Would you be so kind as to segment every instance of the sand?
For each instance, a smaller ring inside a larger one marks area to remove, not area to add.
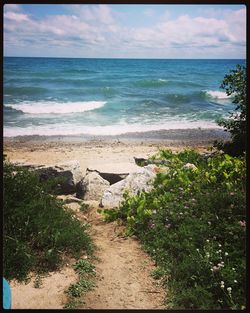
[[[185,148],[193,148],[201,152],[206,150],[208,146],[212,146],[215,139],[225,139],[227,134],[220,129],[186,129],[184,130],[175,130],[127,134],[128,135],[99,137],[82,137],[78,136],[72,137],[47,137],[31,136],[11,138],[4,138],[4,151],[10,161],[15,161],[39,164],[49,165],[71,160],[78,160],[84,174],[87,168],[94,169],[105,172],[122,173],[129,173],[137,169],[134,161],[134,157],[141,157],[146,158],[156,153],[162,148],[169,148],[175,151],[179,151]]]
[[[141,158],[147,158],[163,148],[169,148],[175,151],[180,151],[186,148],[193,148],[201,152],[206,152],[215,139],[225,139],[227,135],[221,130],[207,130],[195,129],[193,130],[181,130],[135,134],[124,136],[96,137],[92,138],[72,137],[39,137],[35,136],[12,138],[4,138],[4,151],[8,160],[28,163],[49,165],[71,160],[78,160],[83,174],[87,168],[96,169],[103,172],[124,173],[130,173],[138,168],[134,161],[134,157]],[[72,204],[72,208],[76,211],[79,219],[88,220],[91,226],[90,233],[97,247],[96,254],[100,260],[95,262],[98,274],[96,280],[97,287],[82,297],[83,302],[80,308],[93,309],[163,309],[164,293],[162,288],[157,287],[150,274],[155,267],[151,259],[145,254],[136,238],[130,238],[126,239],[119,237],[119,227],[114,223],[108,224],[103,221],[101,216],[97,211],[97,204],[92,204],[87,216],[77,210],[77,204]],[[75,260],[70,260],[60,271],[50,273],[48,277],[42,278],[42,285],[39,289],[34,287],[34,278],[27,284],[21,284],[14,281],[10,282],[13,297],[12,308],[21,309],[62,309],[67,300],[64,292],[71,283],[75,283],[77,278],[72,266]]]

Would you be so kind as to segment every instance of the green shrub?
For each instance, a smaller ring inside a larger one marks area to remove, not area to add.
[[[80,259],[74,266],[75,271],[80,275],[88,274],[92,274],[95,275],[95,266],[88,261],[86,260]]]
[[[59,266],[62,259],[62,254],[67,253],[72,256],[76,256],[80,255],[82,251],[91,252],[92,248],[91,240],[86,231],[87,226],[78,221],[74,215],[66,210],[61,202],[48,192],[53,184],[39,181],[38,173],[18,168],[5,161],[3,171],[3,216],[4,220],[3,239],[3,274],[7,279],[11,279],[15,278],[19,280],[25,279],[30,271],[41,272],[55,269]]]
[[[167,151],[160,151],[161,157],[172,161],[166,171],[157,175],[154,185],[154,189],[148,193],[141,193],[136,196],[125,195],[124,200],[119,209],[102,212],[107,219],[121,218],[127,226],[127,235],[134,234],[138,236],[146,250],[154,259],[158,267],[156,275],[164,273],[167,283],[166,287],[168,291],[168,307],[178,309],[240,309],[245,307],[245,269],[246,264],[245,237],[245,218],[246,164],[245,159],[218,153],[212,157],[206,158],[193,151],[187,150],[177,154]],[[182,169],[183,165],[188,162],[195,164],[198,170]]]
[[[231,113],[231,118],[226,120],[225,119],[218,122],[219,125],[224,127],[224,130],[230,132],[231,136],[231,141],[227,142],[215,142],[215,146],[220,149],[229,154],[235,156],[242,155],[246,150],[246,92],[246,68],[238,64],[235,69],[230,71],[229,74],[225,75],[224,79],[220,87],[226,90],[227,95],[234,97],[232,102],[236,105],[235,112]]]
[[[81,278],[77,283],[70,285],[70,286],[67,291],[68,295],[72,297],[80,297],[84,291],[85,292],[92,290],[95,286],[95,282],[94,284],[93,282],[83,278]]]

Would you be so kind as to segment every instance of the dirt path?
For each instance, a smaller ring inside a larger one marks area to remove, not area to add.
[[[96,209],[92,209],[88,217],[92,226],[91,234],[97,247],[96,257],[100,260],[95,263],[99,279],[97,279],[97,287],[84,296],[84,308],[91,309],[163,309],[164,293],[162,289],[156,286],[156,282],[150,277],[150,272],[155,268],[152,261],[142,250],[138,242],[135,238],[131,238],[125,239],[118,234],[121,233],[121,227],[117,226],[116,222],[112,223],[107,223],[103,221],[101,215],[96,212]]]
[[[119,236],[122,230],[122,226],[118,226],[116,222],[110,223],[104,222],[102,217],[97,211],[97,201],[87,214],[80,212],[77,203],[68,204],[76,213],[77,217],[82,220],[87,218],[88,222],[92,225],[90,233],[97,248],[95,255],[98,259],[95,262],[97,276],[95,280],[96,285],[95,289],[82,296],[82,309],[163,309],[164,293],[162,289],[156,286],[156,282],[151,278],[150,273],[155,267],[151,259],[142,250],[136,238],[126,238]],[[42,277],[40,288],[35,288],[35,277],[32,278],[28,284],[20,283],[13,281],[10,283],[12,292],[12,309],[62,309],[67,301],[67,297],[64,291],[73,283],[77,282],[77,276],[71,265],[75,264],[75,259],[68,259],[67,264],[59,271],[49,273],[46,277]]]

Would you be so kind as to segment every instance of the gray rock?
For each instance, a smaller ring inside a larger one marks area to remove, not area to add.
[[[58,184],[57,193],[60,194],[72,194],[76,192],[76,187],[83,177],[82,173],[80,169],[80,163],[76,160],[72,160],[67,162],[61,163],[54,165],[48,166],[36,164],[20,163],[16,163],[15,165],[37,171],[39,173],[41,181],[45,181],[51,178],[55,178],[60,177],[64,178],[64,182]]]
[[[64,194],[70,194],[75,193],[77,188],[76,187],[83,177],[82,172],[81,173],[79,162],[76,160],[72,160],[70,161],[58,164],[54,166],[51,166],[37,169],[39,170],[41,182],[42,181],[46,180],[52,177],[61,177],[65,179],[64,182],[60,183],[59,186],[59,191],[57,192]]]
[[[95,172],[99,174],[102,178],[108,181],[111,185],[118,182],[122,180],[128,176],[128,173],[117,173],[105,172],[101,172],[95,169],[93,169],[87,168],[86,172]]]
[[[81,203],[83,202],[82,199],[77,198],[71,195],[61,195],[57,196],[57,199],[68,202],[77,203]]]
[[[103,193],[110,185],[110,183],[106,180],[101,177],[97,172],[88,172],[86,175],[77,186],[77,192],[76,196],[79,198],[86,200],[94,200],[99,201],[102,197]]]
[[[125,179],[118,182],[112,185],[104,191],[100,204],[101,207],[105,207],[109,208],[118,207],[123,199],[123,195],[125,191],[128,191],[130,195],[135,195],[139,192],[144,191],[148,192],[152,190],[153,186],[153,182],[156,175],[157,169],[156,165],[148,165],[139,169],[139,170],[128,175]]]

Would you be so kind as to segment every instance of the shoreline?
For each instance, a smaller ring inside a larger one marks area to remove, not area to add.
[[[127,143],[137,142],[143,140],[147,142],[153,141],[157,142],[162,141],[162,142],[169,141],[186,141],[190,143],[193,142],[209,142],[215,140],[228,140],[231,136],[221,128],[192,128],[188,129],[178,129],[160,130],[154,131],[136,132],[132,132],[126,133],[119,135],[91,135],[87,134],[79,135],[55,135],[49,136],[33,135],[19,136],[7,137],[3,137],[3,143],[14,142],[58,142],[56,141],[65,142],[90,142],[99,141],[106,142],[119,141],[121,140]]]
[[[127,134],[119,136],[89,136],[88,138],[80,136],[55,136],[51,137],[37,136],[6,138],[3,141],[3,151],[7,156],[7,160],[14,162],[19,162],[31,164],[48,165],[53,165],[74,160],[78,160],[82,172],[85,173],[87,169],[93,169],[101,172],[118,173],[130,173],[139,169],[135,162],[134,157],[141,158],[148,158],[157,153],[161,149],[170,149],[174,152],[178,152],[187,148],[194,149],[199,152],[207,152],[212,147],[215,140],[219,140],[228,139],[228,134],[221,129],[186,129],[184,130],[175,130]]]

